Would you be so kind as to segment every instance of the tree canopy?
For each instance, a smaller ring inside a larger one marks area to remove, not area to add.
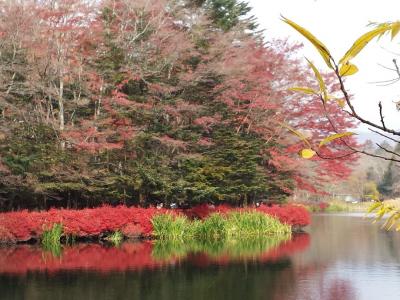
[[[318,142],[338,128],[341,132],[355,126],[350,117],[333,103],[317,103],[315,94],[297,95],[287,89],[295,82],[298,86],[314,86],[314,74],[294,55],[301,47],[282,41],[265,41],[260,38],[248,5],[241,1],[106,0],[100,1],[78,0],[28,0],[24,1],[0,1],[0,100],[1,210],[15,207],[94,206],[104,203],[149,204],[157,202],[187,204],[226,201],[237,205],[260,201],[282,201],[298,188],[321,193],[324,182],[342,180],[349,174],[354,158],[347,156],[346,147],[339,140],[325,141],[319,156],[307,161],[299,159],[297,153],[304,148],[304,141],[289,134],[293,130],[310,143]],[[339,90],[332,74],[323,74],[329,93]],[[337,116],[335,128],[322,115],[326,110]],[[346,144],[358,146],[353,136],[346,136]],[[323,159],[336,155],[342,158]]]

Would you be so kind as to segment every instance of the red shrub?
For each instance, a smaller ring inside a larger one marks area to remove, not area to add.
[[[56,223],[62,224],[64,229],[65,234],[83,237],[96,236],[102,233],[120,230],[128,237],[149,236],[152,234],[152,228],[151,219],[155,214],[168,212],[168,209],[145,208],[120,206],[116,207],[106,206],[96,208],[79,210],[57,209],[52,209],[48,211],[36,212],[20,211],[0,214],[0,242],[26,241],[32,238],[38,238],[45,230],[50,228]],[[295,226],[305,226],[310,224],[310,216],[308,212],[304,207],[296,205],[276,206],[269,207],[262,205],[255,210],[275,216],[282,222]],[[195,218],[204,219],[210,214],[215,212],[224,214],[234,210],[247,210],[224,205],[216,206],[203,204],[184,211],[174,210],[173,213],[183,213],[191,218]]]
[[[223,205],[215,206],[206,204],[202,204],[189,209],[182,212],[190,218],[194,218],[203,219],[207,217],[212,213],[222,213],[224,214],[234,210],[254,210],[262,212],[276,217],[282,222],[293,226],[297,226],[301,227],[306,226],[310,224],[310,215],[306,208],[300,205],[283,205],[285,206],[274,205],[270,207],[263,205],[257,208],[234,208],[228,205]]]
[[[234,209],[232,206],[228,205],[225,204],[216,206],[208,204],[201,204],[188,209],[184,210],[181,212],[191,219],[204,219],[213,213],[226,213]]]
[[[257,211],[261,211],[265,213],[276,217],[282,222],[293,226],[297,226],[301,227],[309,225],[311,222],[310,214],[305,207],[298,205],[289,205],[282,206],[274,205],[270,207],[263,205],[257,208]]]
[[[104,206],[99,208],[78,210],[56,209],[40,212],[33,212],[23,211],[6,213],[0,214],[0,226],[2,229],[0,232],[0,241],[4,240],[11,241],[11,240],[24,241],[38,237],[42,234],[44,230],[51,228],[53,224],[58,223],[62,224],[65,233],[81,237],[91,236],[95,236],[101,233],[119,230],[123,230],[128,233],[133,234],[133,231],[144,236],[151,235],[152,231],[151,218],[158,213],[164,213],[168,210],[162,210],[154,208],[144,208],[120,206],[116,207]]]
[[[318,207],[319,205],[319,210],[322,212],[326,211],[325,210],[329,205],[328,203],[324,202],[319,202]]]

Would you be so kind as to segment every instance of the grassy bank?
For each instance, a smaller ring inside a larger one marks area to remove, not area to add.
[[[330,201],[328,206],[326,207],[325,212],[331,213],[346,212],[359,212],[366,213],[368,209],[371,205],[374,202],[364,202],[354,203],[337,200],[332,200],[334,201]]]

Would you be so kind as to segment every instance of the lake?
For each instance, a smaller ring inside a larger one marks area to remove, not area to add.
[[[206,245],[194,245],[155,243],[150,241],[139,243],[125,243],[116,248],[98,244],[80,244],[51,252],[45,251],[36,246],[26,245],[0,248],[0,299],[54,300],[59,299],[176,299],[200,300],[227,299],[268,299],[279,300],[292,299],[309,300],[384,299],[400,299],[400,233],[383,231],[377,224],[372,224],[370,219],[364,219],[362,214],[322,214],[313,216],[312,225],[302,234],[296,234],[289,240],[264,240],[238,241],[232,243],[210,243]]]

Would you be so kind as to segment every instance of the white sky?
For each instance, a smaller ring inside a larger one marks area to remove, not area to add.
[[[261,28],[265,30],[265,38],[282,38],[289,37],[289,41],[301,41],[305,46],[302,53],[313,61],[321,71],[327,71],[327,67],[311,44],[296,31],[279,19],[281,14],[309,30],[327,46],[334,57],[338,61],[358,37],[370,29],[365,26],[370,22],[378,22],[395,21],[400,19],[400,0],[383,0],[377,1],[347,0],[278,0],[274,1],[262,0],[247,0],[253,8],[252,14],[257,17]],[[392,101],[400,101],[400,82],[386,87],[379,87],[374,82],[392,79],[396,77],[395,73],[385,69],[378,65],[379,63],[389,67],[393,67],[392,59],[397,56],[389,51],[399,53],[398,60],[400,65],[400,34],[392,43],[387,35],[378,42],[372,41],[352,62],[358,66],[360,72],[347,78],[346,86],[354,96],[354,103],[361,116],[379,122],[378,100],[382,101],[384,109],[385,120],[388,127],[400,128],[400,112],[396,111]],[[361,127],[360,131],[368,131],[366,127]]]

